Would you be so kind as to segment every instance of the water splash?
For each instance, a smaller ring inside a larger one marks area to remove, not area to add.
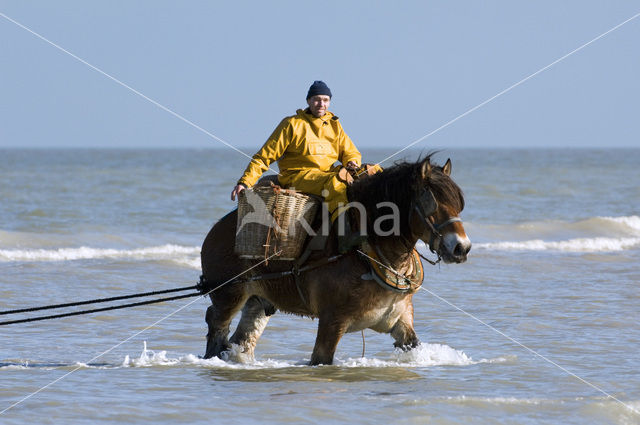
[[[160,367],[183,366],[196,366],[208,368],[248,369],[261,369],[296,368],[307,367],[308,359],[293,360],[251,359],[243,353],[241,347],[233,345],[231,349],[223,354],[223,359],[218,358],[204,359],[192,354],[188,354],[175,357],[169,356],[166,351],[158,351],[148,350],[146,340],[143,344],[143,349],[139,356],[133,358],[127,355],[122,362],[122,367]],[[393,352],[390,358],[384,359],[363,357],[342,359],[335,357],[334,366],[348,368],[432,367],[437,366],[467,366],[482,363],[501,363],[509,360],[502,358],[489,360],[485,359],[476,361],[462,351],[443,344],[428,344],[424,343],[414,349],[406,352],[398,349]]]

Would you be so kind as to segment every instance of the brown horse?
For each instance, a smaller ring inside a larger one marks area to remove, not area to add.
[[[239,345],[245,354],[253,358],[255,346],[269,319],[276,310],[319,319],[317,336],[310,365],[331,364],[337,345],[343,334],[369,328],[382,333],[390,333],[395,341],[394,346],[407,350],[420,344],[413,327],[413,310],[412,297],[420,284],[405,291],[393,291],[368,278],[371,269],[361,252],[354,250],[334,261],[300,274],[297,283],[292,276],[247,281],[242,278],[291,269],[292,263],[283,261],[270,261],[267,266],[261,265],[245,273],[258,260],[241,260],[234,252],[237,212],[233,211],[214,224],[203,244],[201,254],[203,278],[207,283],[212,305],[207,309],[206,320],[209,328],[205,358],[219,356],[231,348],[230,343]],[[368,244],[376,249],[385,266],[402,274],[410,274],[415,267],[412,254],[416,241],[423,240],[445,263],[460,263],[465,261],[471,246],[458,215],[464,207],[463,193],[450,177],[451,169],[450,159],[444,166],[433,165],[428,157],[415,163],[400,163],[372,176],[356,180],[348,189],[348,199],[365,207]],[[315,252],[309,262],[337,254],[336,237],[330,235],[324,252]],[[395,211],[399,230],[391,233],[390,222],[385,228],[379,219]],[[230,321],[241,308],[242,314],[235,333],[228,339]],[[238,275],[242,275],[241,279],[223,284]],[[398,208],[379,206],[393,204]]]

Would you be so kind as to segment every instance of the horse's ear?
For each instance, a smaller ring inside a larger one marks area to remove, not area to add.
[[[446,160],[446,162],[442,169],[443,173],[447,176],[450,176],[451,172],[451,168],[452,166],[450,158]]]
[[[431,166],[429,158],[428,158],[423,161],[423,162],[421,166],[421,176],[423,181],[425,181],[430,177],[431,171]]]

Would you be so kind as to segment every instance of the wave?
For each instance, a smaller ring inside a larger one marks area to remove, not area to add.
[[[629,216],[627,217],[604,217],[601,219],[612,221],[623,225],[631,228],[639,232],[640,232],[640,216]]]
[[[517,242],[503,242],[475,244],[473,249],[479,249],[497,251],[555,251],[579,253],[614,252],[626,250],[640,246],[640,238],[581,238],[562,241],[553,241],[533,240]]]
[[[516,224],[502,225],[478,225],[470,224],[467,229],[473,239],[481,241],[474,243],[473,249],[500,251],[548,251],[574,253],[590,253],[617,252],[636,248],[640,246],[640,216],[624,216],[622,217],[594,217],[574,222],[560,221],[529,222]]]
[[[200,247],[189,247],[170,244],[132,249],[113,249],[93,248],[85,246],[74,248],[40,249],[0,249],[0,261],[7,262],[32,262],[65,261],[96,259],[152,260],[167,261],[172,261],[192,267],[200,268],[199,258],[200,252]]]
[[[546,251],[572,253],[596,253],[619,252],[640,247],[640,238],[608,238],[600,237],[598,238],[580,238],[561,241],[545,241],[540,239],[520,241],[508,241],[477,243],[473,243],[472,256],[474,251],[480,250],[493,251],[510,251],[514,252],[531,251],[536,251],[541,252]],[[419,241],[416,248],[425,255],[429,254],[427,246],[424,242]]]
[[[509,251],[547,251],[573,253],[597,253],[616,252],[633,249],[640,247],[640,215],[616,217],[594,217],[574,222],[562,221],[561,220],[498,225],[494,224],[465,223],[466,230],[472,241],[474,250]],[[30,248],[18,249],[6,248],[0,249],[0,262],[48,262],[105,259],[136,261],[168,261],[181,266],[200,270],[200,247],[172,244],[161,245],[129,249],[97,248],[87,246],[54,248]],[[47,240],[50,244],[52,240],[48,235],[29,235],[16,232],[0,231],[0,239],[4,245],[21,245],[27,240]],[[418,242],[417,248],[423,252],[429,251],[423,242]]]
[[[449,396],[438,398],[435,401],[442,401],[447,403],[468,405],[480,407],[484,405],[539,405],[552,406],[561,405],[572,402],[580,402],[585,401],[585,397],[580,396],[574,397],[556,398],[558,399],[536,397],[530,398],[506,397],[492,397],[470,396],[462,395],[460,396]],[[587,400],[591,400],[595,403],[599,403],[608,399],[607,397],[599,396],[592,396]]]
[[[593,217],[576,221],[551,220],[524,222],[512,224],[491,224],[467,222],[465,226],[473,232],[487,238],[500,240],[506,237],[529,238],[545,238],[549,236],[563,236],[568,238],[575,237],[613,236],[618,237],[640,237],[640,216],[623,216],[621,217]]]

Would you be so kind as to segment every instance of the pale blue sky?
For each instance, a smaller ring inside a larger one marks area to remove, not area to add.
[[[331,110],[340,116],[345,129],[359,147],[403,147],[423,136],[620,23],[640,12],[639,1],[509,1],[333,2],[101,1],[1,1],[0,12],[43,36],[226,141],[251,153],[258,148],[281,119],[303,105],[307,88],[315,78],[324,80],[334,92]],[[475,147],[640,147],[640,18],[636,19],[416,145],[420,149]],[[225,147],[219,143],[0,16],[1,63],[0,74],[0,147]]]

